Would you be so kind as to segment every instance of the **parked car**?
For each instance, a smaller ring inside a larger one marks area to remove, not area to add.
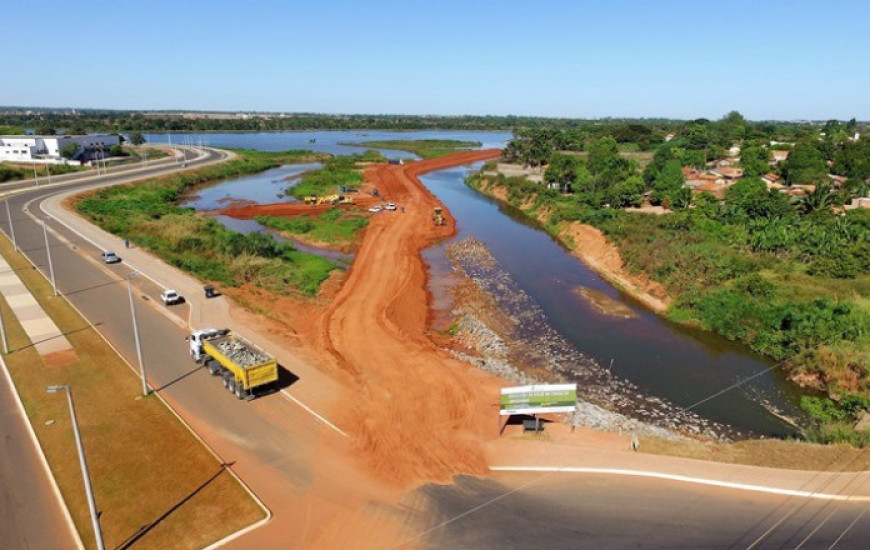
[[[395,204],[393,203],[388,203],[385,207],[386,210],[395,211],[397,208]]]
[[[369,207],[369,212],[375,213],[380,212],[382,211],[382,207],[377,205],[370,208]]]
[[[167,289],[162,292],[160,297],[165,305],[171,305],[180,303],[184,301],[183,297],[175,290]]]
[[[110,251],[104,251],[101,255],[102,261],[107,264],[113,264],[121,262],[121,258],[114,253]]]

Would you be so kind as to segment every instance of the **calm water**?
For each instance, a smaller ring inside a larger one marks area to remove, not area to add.
[[[231,202],[241,200],[249,201],[259,204],[292,201],[296,199],[283,197],[283,193],[286,189],[294,186],[299,180],[296,176],[308,171],[320,168],[322,164],[316,163],[288,165],[267,170],[261,173],[249,175],[225,181],[213,186],[199,189],[195,195],[181,205],[206,211],[219,209],[225,207]]]
[[[615,289],[566,251],[547,234],[464,184],[470,167],[459,167],[425,175],[420,179],[446,206],[457,221],[458,240],[471,235],[484,243],[492,254],[517,282],[545,311],[551,324],[579,350],[606,366],[613,362],[613,372],[633,382],[650,394],[665,398],[682,407],[690,406],[735,383],[769,367],[771,363],[740,346],[711,334],[694,331],[666,322]],[[714,420],[763,434],[782,434],[785,424],[760,404],[765,401],[787,414],[798,415],[796,389],[775,369],[741,387],[694,408],[698,413]],[[575,291],[578,286],[593,288],[629,305],[639,316],[635,319],[620,319],[598,313]],[[446,305],[443,275],[450,270],[444,251],[445,244],[425,251],[424,256],[433,269],[432,287],[436,307]]]
[[[219,147],[246,148],[268,151],[281,151],[301,149],[338,155],[346,155],[364,152],[370,148],[344,145],[341,143],[366,141],[395,140],[451,139],[465,141],[474,141],[482,143],[482,148],[502,148],[513,135],[509,132],[453,131],[411,131],[403,132],[372,130],[346,130],[342,131],[307,131],[244,133],[213,133],[145,134],[148,143],[166,143],[170,141],[177,145],[189,144],[194,145],[201,144]],[[413,154],[405,151],[378,149],[386,156],[392,158],[416,158]]]

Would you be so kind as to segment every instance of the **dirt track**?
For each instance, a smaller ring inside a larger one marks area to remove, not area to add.
[[[365,171],[365,183],[374,185],[390,200],[405,207],[405,212],[383,212],[374,216],[346,281],[332,303],[316,323],[315,347],[328,353],[334,367],[352,380],[359,397],[350,409],[338,411],[340,424],[350,427],[362,459],[372,467],[378,476],[406,486],[433,480],[445,481],[458,472],[482,474],[487,471],[480,440],[495,437],[499,380],[459,362],[438,350],[425,335],[428,310],[425,267],[419,253],[435,239],[447,237],[454,232],[454,222],[448,215],[448,225],[435,227],[430,216],[438,201],[416,178],[425,172],[497,157],[498,149],[457,154],[403,166],[379,165]]]

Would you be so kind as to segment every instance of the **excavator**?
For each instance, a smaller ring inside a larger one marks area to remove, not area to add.
[[[443,213],[442,207],[435,207],[433,213],[433,221],[436,226],[446,225],[446,218]]]

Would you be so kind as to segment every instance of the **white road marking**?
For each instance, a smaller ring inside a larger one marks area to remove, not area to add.
[[[297,404],[333,430],[345,437],[349,437],[347,433],[346,433],[322,416],[300,401],[293,396],[285,390],[281,390],[281,392],[284,396]]]
[[[759,492],[824,500],[856,502],[870,502],[870,496],[860,495],[845,495],[786,489],[749,484],[731,482],[655,472],[635,470],[600,468],[568,467],[503,466],[491,466],[490,471],[517,472],[553,472],[603,474],[647,477],[705,485]]]

